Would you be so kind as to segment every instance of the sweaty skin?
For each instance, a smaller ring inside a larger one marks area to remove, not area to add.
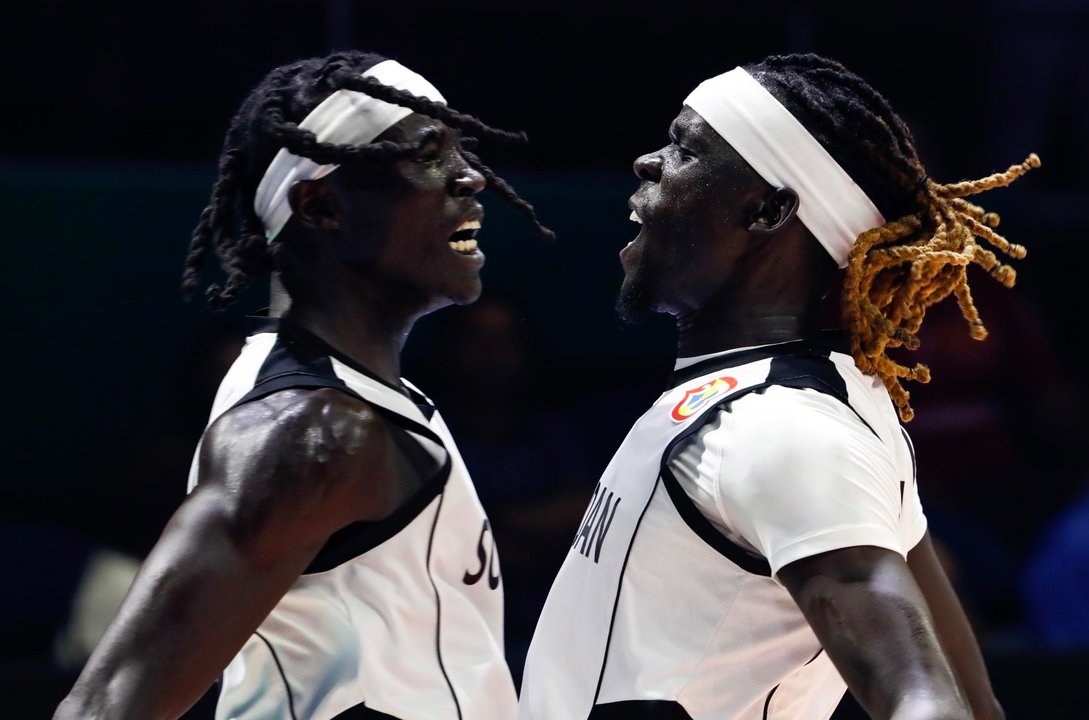
[[[875,547],[851,547],[814,556],[791,563],[781,569],[778,576],[795,600],[859,703],[875,718],[973,718],[942,647],[924,597],[908,565],[897,553]]]
[[[144,563],[116,617],[53,720],[153,720],[177,718],[197,701],[316,555],[330,535],[352,522],[387,518],[420,488],[424,476],[395,445],[385,421],[368,405],[339,391],[290,389],[228,411],[206,430],[199,458],[200,483],[181,505]],[[289,195],[294,213],[278,240],[306,248],[273,279],[270,315],[291,319],[390,382],[399,382],[400,351],[416,319],[444,305],[472,302],[480,295],[481,253],[455,253],[448,238],[465,220],[479,220],[483,213],[475,197],[485,180],[459,153],[456,134],[439,122],[414,113],[386,131],[380,139],[423,141],[424,153],[370,176],[343,168],[320,180],[296,184]]]
[[[769,186],[696,112],[686,106],[670,127],[670,145],[636,159],[634,170],[643,182],[629,202],[641,225],[638,237],[620,253],[625,276],[618,308],[630,318],[652,311],[669,313],[678,320],[678,356],[691,357],[739,347],[782,342],[805,337],[820,326],[822,299],[834,277],[836,266],[796,216],[798,197],[788,189]],[[844,548],[791,562],[777,575],[803,613],[853,694],[872,717],[900,720],[937,720],[1000,719],[1004,715],[993,694],[976,640],[926,535],[905,559],[893,552],[873,547]]]

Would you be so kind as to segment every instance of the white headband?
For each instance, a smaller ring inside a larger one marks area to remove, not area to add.
[[[760,176],[773,185],[792,188],[800,197],[798,217],[824,247],[841,268],[845,267],[849,251],[860,233],[884,224],[884,218],[866,194],[797,119],[757,81],[743,69],[738,68],[704,81],[683,102],[700,114],[742,157]]]
[[[314,132],[320,142],[348,145],[368,144],[390,127],[414,111],[373,98],[361,92],[341,89],[331,94],[308,114],[298,127]],[[339,165],[321,165],[281,148],[268,167],[256,191],[254,203],[255,212],[265,225],[267,239],[271,243],[292,215],[287,193],[297,181],[319,179],[334,171]],[[445,104],[445,99],[426,79],[393,60],[386,60],[361,73],[365,77],[371,77],[390,87]]]

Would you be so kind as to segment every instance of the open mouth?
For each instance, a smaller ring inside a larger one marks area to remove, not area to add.
[[[478,247],[476,236],[481,227],[480,220],[469,220],[462,223],[458,228],[451,236],[448,242],[451,249],[459,254],[470,255],[477,252]]]
[[[629,220],[639,225],[642,226],[643,222],[635,208],[633,203],[629,202],[629,207],[631,207],[631,212],[629,216]],[[629,241],[625,247],[621,250],[621,258],[625,255],[624,251],[628,250],[640,237],[643,231],[641,226],[639,231],[639,236]]]

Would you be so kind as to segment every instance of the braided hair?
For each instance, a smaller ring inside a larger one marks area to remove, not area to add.
[[[840,309],[849,332],[853,357],[861,371],[879,377],[888,389],[902,420],[911,421],[913,414],[902,380],[929,382],[929,369],[923,365],[906,366],[889,357],[888,350],[901,347],[914,351],[919,345],[918,331],[929,307],[953,294],[975,340],[987,337],[968,285],[967,267],[976,263],[1003,285],[1011,288],[1017,276],[1013,268],[1001,261],[995,251],[1021,260],[1027,252],[995,232],[999,217],[964,199],[993,188],[1006,186],[1041,163],[1035,154],[1002,172],[976,180],[941,185],[929,177],[919,158],[910,131],[885,98],[869,84],[837,62],[810,53],[769,57],[745,69],[792,112],[867,194],[889,222],[860,234],[849,253]]]
[[[183,295],[190,299],[196,294],[206,253],[214,249],[227,276],[224,287],[212,283],[206,290],[209,302],[216,310],[230,305],[253,278],[270,274],[284,243],[267,243],[264,225],[253,209],[255,191],[271,160],[281,148],[320,164],[353,164],[376,166],[415,156],[421,149],[420,144],[378,141],[360,145],[344,145],[319,142],[315,134],[297,125],[324,99],[339,89],[357,91],[436,119],[463,132],[462,153],[468,163],[485,177],[490,189],[527,216],[539,233],[550,238],[555,236],[537,220],[534,208],[469,150],[479,139],[526,142],[525,134],[490,127],[476,118],[432,101],[385,85],[361,74],[386,58],[374,53],[348,51],[280,66],[268,73],[249,94],[229,124],[218,163],[218,175],[209,200],[192,235],[182,280]]]

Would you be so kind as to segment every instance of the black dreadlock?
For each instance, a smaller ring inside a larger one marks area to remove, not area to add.
[[[942,185],[929,178],[918,156],[910,130],[880,93],[840,63],[812,54],[773,56],[745,69],[790,110],[866,193],[889,222],[860,234],[850,251],[841,307],[851,338],[852,354],[861,370],[881,377],[905,422],[914,416],[900,379],[928,382],[929,370],[924,366],[905,367],[887,356],[888,348],[918,348],[917,333],[928,307],[954,294],[975,339],[987,336],[968,288],[966,270],[970,263],[978,264],[1004,285],[1013,286],[1016,272],[976,239],[1013,258],[1025,257],[1025,248],[1010,243],[993,231],[999,218],[962,198],[1006,185],[1041,163],[1035,154],[1006,171],[978,180]]]
[[[355,146],[319,142],[313,133],[297,126],[320,102],[339,89],[355,90],[441,121],[466,133],[462,145],[466,160],[488,180],[488,188],[526,215],[539,233],[551,239],[555,235],[538,221],[534,208],[468,150],[478,138],[525,143],[525,134],[492,128],[472,116],[362,76],[364,71],[386,59],[378,54],[350,51],[300,61],[275,68],[253,89],[229,124],[219,160],[217,180],[192,236],[182,282],[183,294],[190,299],[197,291],[205,255],[213,247],[227,276],[225,287],[212,284],[206,289],[210,304],[218,310],[229,305],[252,278],[270,274],[281,243],[267,244],[264,227],[253,208],[254,194],[265,171],[280,147],[320,164],[384,164],[416,155],[421,148],[415,143],[377,142]]]

